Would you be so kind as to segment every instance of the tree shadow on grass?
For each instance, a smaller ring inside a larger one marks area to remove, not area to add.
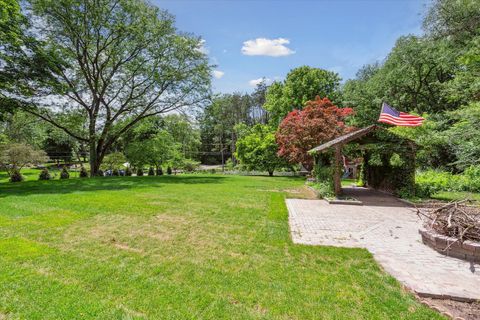
[[[108,177],[86,178],[75,178],[67,180],[33,181],[28,181],[17,183],[12,183],[8,182],[0,184],[0,198],[4,198],[10,196],[24,196],[42,194],[66,194],[76,192],[86,192],[111,190],[109,191],[132,189],[136,188],[161,187],[167,184],[220,184],[225,177],[221,176],[145,176],[143,177]]]

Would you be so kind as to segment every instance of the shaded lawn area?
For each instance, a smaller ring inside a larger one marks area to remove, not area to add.
[[[419,303],[394,280],[380,269],[366,250],[293,245],[289,237],[285,196],[293,190],[303,188],[304,180],[300,178],[205,175],[183,175],[155,177],[117,177],[60,181],[31,181],[18,184],[0,183],[0,318],[41,319],[384,319],[438,319],[439,315]]]

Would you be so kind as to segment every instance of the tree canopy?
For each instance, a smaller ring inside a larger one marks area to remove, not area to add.
[[[281,82],[274,82],[268,89],[266,95],[265,108],[270,114],[270,121],[275,128],[287,114],[294,109],[301,110],[307,101],[313,100],[317,96],[326,97],[335,102],[339,102],[340,77],[334,72],[306,66],[302,66],[291,70],[287,75],[285,81]]]
[[[206,56],[199,49],[202,43],[199,38],[177,31],[173,25],[174,19],[170,14],[140,0],[103,0],[99,1],[61,0],[31,0],[30,6],[38,32],[38,40],[41,44],[43,58],[48,57],[49,63],[43,65],[42,72],[48,75],[49,81],[24,77],[19,79],[16,86],[10,89],[10,96],[21,97],[23,109],[64,131],[79,141],[89,144],[91,173],[95,175],[104,156],[119,137],[143,119],[185,107],[193,107],[204,102],[209,92],[210,70]],[[81,114],[86,125],[80,129],[61,120],[67,114]],[[28,86],[28,93],[20,89]]]
[[[327,98],[316,97],[316,99],[308,102],[303,110],[295,110],[289,113],[283,120],[280,125],[276,134],[276,140],[279,146],[278,154],[292,164],[300,163],[308,170],[313,169],[313,157],[307,152],[322,143],[326,142],[339,136],[351,130],[345,123],[345,118],[352,113],[352,109],[348,108],[340,108],[335,105]]]
[[[236,155],[241,164],[248,170],[252,170],[267,171],[271,177],[275,170],[285,165],[285,161],[277,156],[278,146],[275,139],[275,134],[269,126],[257,124],[247,133],[238,139],[236,146],[237,148]]]

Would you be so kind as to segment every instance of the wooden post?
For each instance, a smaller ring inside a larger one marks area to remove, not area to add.
[[[341,173],[342,163],[342,156],[341,152],[342,146],[339,144],[335,146],[335,152],[334,173],[334,192],[337,197],[341,195],[341,179],[342,171]]]

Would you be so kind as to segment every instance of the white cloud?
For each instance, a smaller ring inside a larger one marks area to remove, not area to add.
[[[264,78],[253,79],[249,81],[249,85],[253,87],[255,87],[263,81],[268,85],[272,83],[272,79],[263,77]]]
[[[223,77],[225,73],[225,72],[218,70],[214,70],[213,72],[213,76],[217,79],[219,79]]]
[[[254,56],[259,55],[275,57],[286,56],[290,55],[296,52],[285,46],[291,42],[287,39],[281,38],[276,39],[258,38],[254,40],[249,40],[244,42],[241,51],[244,55]]]
[[[200,52],[206,55],[210,54],[208,53],[210,52],[208,47],[206,47],[206,40],[202,39],[201,39],[197,48],[196,49]]]

